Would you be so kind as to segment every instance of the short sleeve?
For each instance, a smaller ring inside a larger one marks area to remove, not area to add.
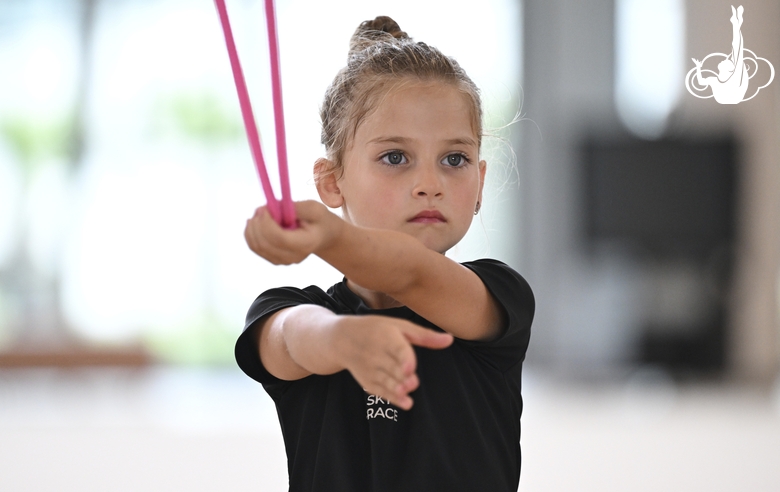
[[[472,351],[500,370],[505,371],[524,359],[529,343],[531,326],[535,309],[535,299],[530,286],[522,276],[507,265],[499,261],[490,259],[482,259],[462,264],[477,274],[506,314],[506,325],[498,338],[488,342],[458,340],[458,343]]]
[[[238,365],[245,374],[264,385],[267,389],[276,384],[287,383],[270,374],[264,367],[260,358],[257,337],[258,321],[265,317],[285,308],[305,304],[317,304],[329,307],[324,299],[328,296],[317,287],[312,286],[305,289],[301,289],[290,287],[275,288],[264,292],[257,297],[248,310],[244,330],[237,340],[235,348],[235,357]]]

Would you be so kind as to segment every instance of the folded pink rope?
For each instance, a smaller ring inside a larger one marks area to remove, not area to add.
[[[266,199],[269,212],[276,222],[288,229],[296,228],[295,209],[291,198],[287,157],[279,61],[279,53],[274,0],[265,0],[265,6],[270,56],[272,87],[279,173],[282,195],[281,204],[275,197],[266,169],[256,125],[243,73],[238,56],[224,0],[215,0],[225,38],[244,123],[251,151]]]

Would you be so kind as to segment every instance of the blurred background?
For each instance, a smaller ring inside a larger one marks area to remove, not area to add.
[[[310,166],[320,156],[318,108],[325,89],[346,60],[349,37],[360,22],[378,15],[392,15],[409,34],[456,58],[482,89],[489,133],[482,152],[489,163],[488,199],[465,239],[450,255],[460,261],[490,255],[520,270],[535,290],[537,309],[524,379],[522,491],[780,491],[780,287],[780,85],[774,81],[741,105],[723,105],[687,93],[684,80],[695,59],[731,51],[730,3],[719,0],[533,0],[437,1],[277,0],[292,192],[295,199],[316,198]],[[260,292],[275,285],[333,285],[342,275],[314,257],[291,267],[275,267],[250,254],[243,241],[243,223],[264,200],[248,149],[216,10],[210,0],[0,0],[0,490],[286,490],[286,458],[274,406],[261,387],[238,371],[231,353],[249,305]],[[228,7],[268,162],[276,161],[262,1],[232,0]],[[745,0],[744,46],[780,69],[780,1]],[[768,65],[758,63],[747,97],[771,78]]]

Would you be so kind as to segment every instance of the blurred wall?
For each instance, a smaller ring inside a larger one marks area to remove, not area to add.
[[[586,261],[578,244],[579,219],[577,148],[583,137],[627,133],[615,109],[615,2],[611,0],[576,2],[565,0],[527,0],[524,4],[524,115],[538,124],[539,132],[523,129],[519,161],[523,180],[521,261],[537,296],[537,314],[529,361],[566,374],[608,374],[631,366],[641,328],[636,321],[643,302],[641,284],[646,273],[631,258],[614,255],[603,261]],[[727,311],[726,375],[756,382],[772,381],[777,374],[780,351],[778,317],[778,277],[780,262],[780,83],[776,80],[752,100],[731,106],[719,105],[712,99],[696,99],[684,89],[661,137],[703,137],[733,135],[739,144],[738,220],[734,267]],[[731,33],[729,1],[685,0],[685,72],[693,67],[691,59],[730,50]],[[745,46],[780,68],[780,3],[773,0],[742,1],[745,8],[743,31]],[[645,60],[653,65],[663,60]]]
[[[739,237],[731,325],[731,340],[730,363],[734,375],[754,381],[767,381],[776,375],[780,358],[780,341],[778,323],[778,275],[780,263],[780,84],[777,79],[752,101],[732,107],[706,103],[712,101],[683,98],[681,115],[687,126],[705,131],[714,131],[727,126],[738,135],[743,144],[742,165],[743,182],[740,196],[741,216],[738,222]],[[746,46],[773,63],[776,71],[780,68],[780,2],[772,0],[742,1],[745,9],[743,31]],[[730,5],[728,1],[688,0],[688,53],[709,53],[722,46],[730,34],[730,26],[726,21]]]

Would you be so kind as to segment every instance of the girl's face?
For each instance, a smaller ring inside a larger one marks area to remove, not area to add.
[[[451,85],[439,82],[415,82],[392,90],[359,126],[352,142],[345,152],[343,174],[335,183],[340,198],[332,205],[341,206],[345,220],[360,226],[400,231],[416,237],[430,249],[444,253],[460,241],[470,226],[477,202],[481,199],[486,163],[479,160],[478,138],[472,125],[470,102],[467,96]]]

